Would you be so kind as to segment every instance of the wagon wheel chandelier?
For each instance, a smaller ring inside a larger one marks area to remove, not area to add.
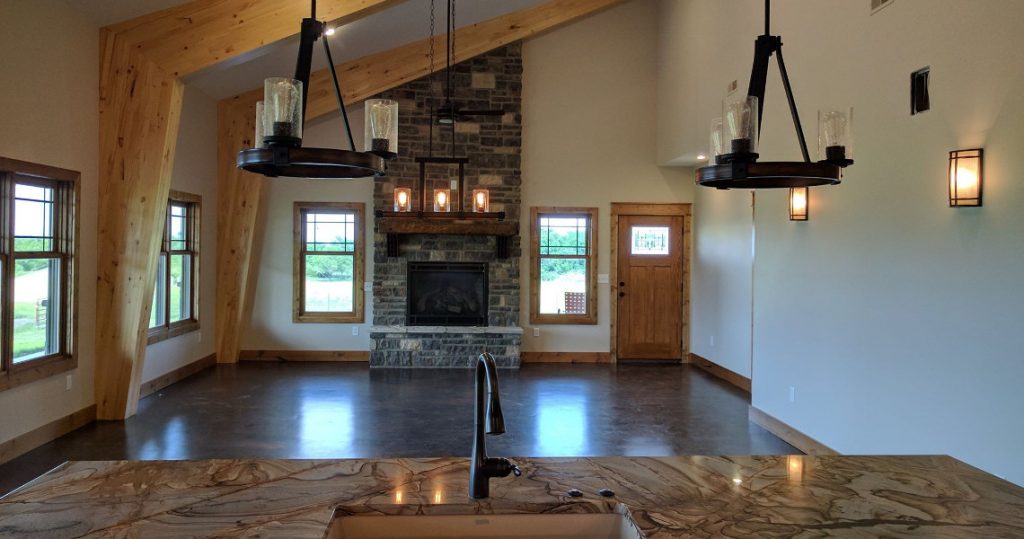
[[[238,168],[270,177],[289,177],[331,179],[346,179],[381,176],[387,173],[387,161],[397,156],[397,103],[376,104],[366,120],[368,151],[360,151],[356,149],[329,43],[324,36],[331,34],[325,23],[316,19],[316,0],[311,0],[311,16],[301,21],[300,41],[294,79],[275,77],[266,79],[264,83],[264,100],[257,103],[256,116],[255,147],[239,151],[236,160]],[[350,149],[318,148],[302,147],[302,139],[314,43],[321,39],[332,79],[334,91]]]
[[[721,189],[794,188],[840,184],[842,176],[842,169],[853,164],[850,131],[852,111],[819,111],[819,161],[812,161],[805,138],[782,53],[782,38],[770,34],[770,0],[765,0],[765,31],[756,40],[753,66],[746,95],[728,98],[723,103],[723,117],[713,121],[711,132],[710,164],[696,170],[696,180],[699,185]],[[760,130],[769,61],[775,55],[804,161],[772,161],[758,162],[757,144]]]

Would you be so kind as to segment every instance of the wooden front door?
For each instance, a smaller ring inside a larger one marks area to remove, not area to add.
[[[618,217],[617,260],[617,286],[616,339],[617,357],[621,359],[655,359],[682,360],[682,322],[684,314],[683,288],[684,284],[683,253],[684,216],[660,215],[624,215]]]

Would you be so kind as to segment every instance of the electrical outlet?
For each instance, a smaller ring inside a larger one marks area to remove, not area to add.
[[[794,386],[789,386],[789,402],[793,403],[796,399],[796,387]]]
[[[450,188],[453,192],[454,191],[458,189],[458,180],[454,179],[450,180]]]
[[[371,282],[367,282],[363,284],[364,288],[364,292],[372,292],[373,290],[373,283]]]
[[[352,329],[352,335],[354,336],[358,336],[359,334],[359,326],[353,326]]]
[[[66,391],[68,391],[72,389],[73,383],[73,375],[69,374],[66,377]]]
[[[710,346],[713,347],[715,346],[715,336],[711,335],[713,336],[710,336]]]
[[[202,341],[202,333],[201,331],[197,331],[196,334],[196,341],[199,343],[203,342]]]
[[[533,336],[535,337],[539,337],[540,335],[540,328],[535,328],[537,327],[533,328]]]

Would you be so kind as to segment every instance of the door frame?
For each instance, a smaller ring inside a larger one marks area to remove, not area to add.
[[[679,361],[686,364],[689,360],[690,293],[692,240],[692,203],[622,203],[612,202],[611,206],[610,271],[610,350],[613,363],[618,361],[617,350],[617,319],[619,283],[618,270],[618,250],[619,216],[679,216],[683,218],[682,240],[683,244],[683,282],[681,327],[682,343],[682,356]]]

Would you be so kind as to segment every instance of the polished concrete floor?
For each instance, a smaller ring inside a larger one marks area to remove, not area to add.
[[[397,369],[370,370],[366,365],[301,363],[297,364],[245,363],[208,370],[142,400],[137,415],[125,422],[102,422],[89,425],[0,466],[0,493],[5,493],[66,460],[141,460],[227,458],[311,458],[469,456],[473,416],[473,374],[471,370]],[[555,456],[708,454],[730,455],[799,453],[796,449],[747,420],[749,395],[691,366],[634,365],[528,365],[517,371],[501,370],[499,386],[508,433],[487,439],[492,456]]]

